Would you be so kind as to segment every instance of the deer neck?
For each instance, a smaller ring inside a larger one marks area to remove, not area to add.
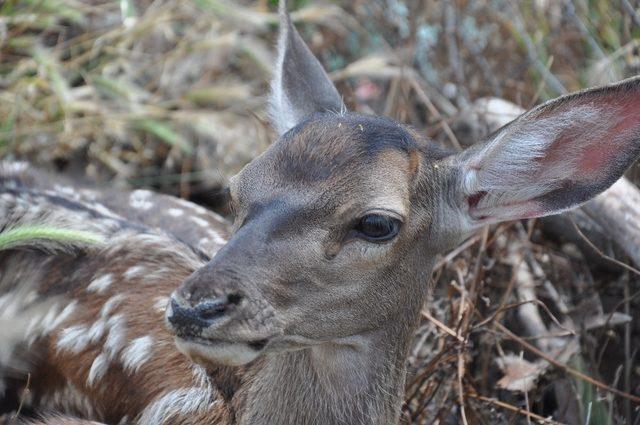
[[[397,423],[404,390],[405,372],[405,362],[414,326],[403,326],[398,319],[395,325],[383,330],[305,349],[266,357],[247,374],[244,391],[239,392],[241,408],[236,417],[240,424],[387,424]]]

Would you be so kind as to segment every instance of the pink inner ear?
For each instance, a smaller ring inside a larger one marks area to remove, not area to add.
[[[528,164],[517,162],[507,155],[502,156],[494,152],[476,163],[481,163],[492,173],[481,173],[482,169],[474,170],[479,181],[476,192],[468,195],[466,200],[470,216],[479,223],[487,223],[509,219],[537,217],[562,211],[584,202],[604,189],[618,178],[640,152],[640,78],[622,84],[580,93],[543,106],[540,110],[525,115],[513,123],[512,133],[505,133],[507,137],[496,140],[507,149],[515,144],[520,149],[544,149],[528,157]],[[500,165],[504,165],[505,175],[501,174]]]
[[[617,156],[624,154],[624,151],[629,143],[637,143],[640,136],[640,101],[637,100],[627,107],[629,107],[622,116],[614,116],[620,120],[610,127],[605,134],[606,140],[593,140],[586,149],[584,149],[580,158],[578,165],[580,171],[588,174],[597,173],[604,171],[606,167],[614,161]],[[623,108],[616,108],[620,111]]]
[[[597,173],[603,169],[612,158],[613,151],[604,145],[611,140],[603,141],[599,144],[595,144],[591,147],[585,149],[578,162],[578,172],[590,174]]]
[[[571,158],[578,156],[576,173],[582,174],[582,178],[606,173],[608,167],[615,162],[616,158],[625,153],[631,143],[637,143],[640,138],[640,96],[628,98],[618,98],[613,96],[597,100],[597,106],[602,110],[601,122],[589,123],[594,127],[570,128],[561,134],[550,146],[544,158],[539,161],[546,164],[567,161]]]

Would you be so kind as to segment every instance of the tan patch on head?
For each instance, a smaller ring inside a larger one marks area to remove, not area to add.
[[[417,175],[421,162],[421,157],[420,153],[416,150],[411,150],[409,153],[409,171],[411,179]]]
[[[405,153],[394,149],[386,149],[380,152],[376,158],[375,166],[371,168],[370,175],[368,180],[370,188],[367,193],[370,198],[366,201],[369,208],[381,208],[395,211],[403,215],[408,214],[409,204],[409,183],[411,179],[411,159],[407,157]]]

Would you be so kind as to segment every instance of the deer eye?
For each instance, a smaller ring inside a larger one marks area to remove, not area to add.
[[[393,238],[398,234],[401,222],[397,219],[385,215],[377,214],[367,214],[360,219],[355,228],[359,236],[371,242],[382,242],[387,241]]]

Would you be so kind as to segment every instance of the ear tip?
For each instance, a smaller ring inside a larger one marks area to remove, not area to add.
[[[640,75],[636,75],[626,80],[626,85],[635,91],[640,90]]]
[[[278,10],[281,22],[281,23],[285,24],[289,23],[290,20],[288,11],[287,0],[279,0],[279,5]]]

